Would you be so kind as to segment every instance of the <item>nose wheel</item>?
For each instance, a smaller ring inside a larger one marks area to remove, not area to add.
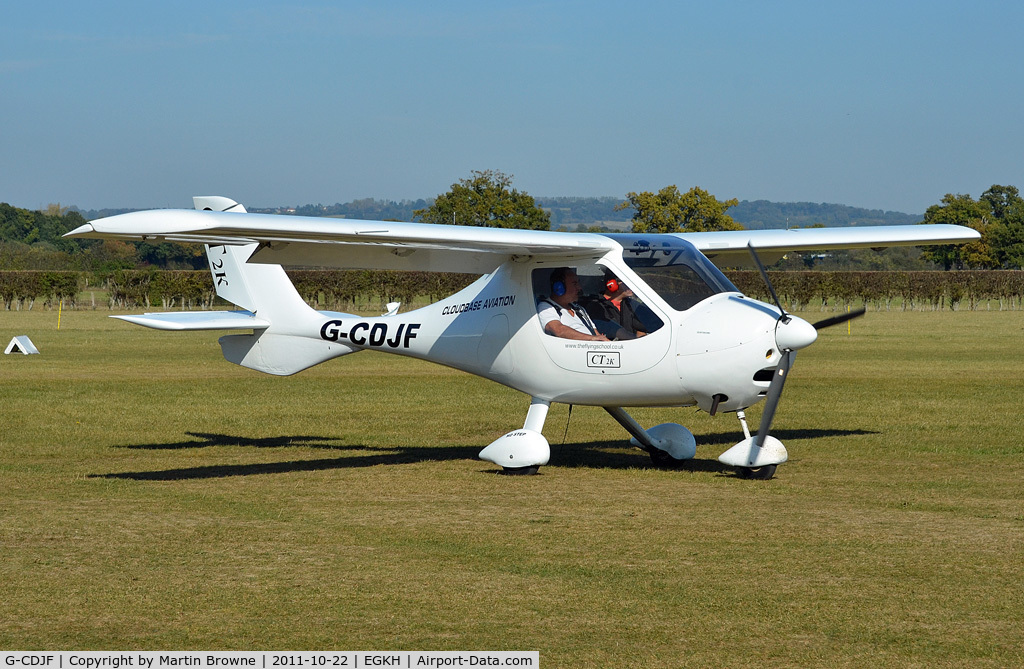
[[[538,474],[539,470],[539,465],[535,466],[523,467],[503,467],[500,473],[507,476],[529,476]]]
[[[745,467],[738,468],[737,472],[740,478],[751,480],[770,480],[774,475],[778,466],[774,464],[755,468]]]
[[[774,477],[778,464],[784,463],[788,458],[788,454],[783,444],[777,439],[768,435],[752,436],[746,421],[745,414],[743,410],[735,412],[741,424],[745,439],[732,447],[719,457],[719,461],[736,469],[737,475],[741,478],[749,480],[769,480]]]

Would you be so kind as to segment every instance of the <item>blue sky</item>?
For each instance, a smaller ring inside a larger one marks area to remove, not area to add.
[[[254,207],[342,202],[357,198],[431,198],[474,170],[495,169],[514,175],[514,186],[536,196],[615,196],[667,186],[701,186],[722,199],[829,202],[919,214],[950,192],[978,195],[993,183],[1024,188],[1024,5],[1018,2],[753,2],[398,2],[67,2],[3,2],[0,47],[0,200],[31,209],[55,202],[86,207],[189,207],[192,194],[222,194]]]

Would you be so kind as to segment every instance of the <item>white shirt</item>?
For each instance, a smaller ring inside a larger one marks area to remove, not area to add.
[[[538,315],[543,328],[551,321],[558,321],[570,328],[584,334],[592,335],[597,333],[592,321],[583,308],[573,302],[569,308],[558,306],[550,300],[545,299],[538,303]]]

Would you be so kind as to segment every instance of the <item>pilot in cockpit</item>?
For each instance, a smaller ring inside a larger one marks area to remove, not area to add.
[[[606,271],[603,282],[601,294],[581,298],[580,302],[594,320],[598,330],[610,338],[616,340],[633,339],[647,335],[647,328],[637,315],[632,291],[613,274]]]
[[[552,271],[549,281],[551,295],[540,300],[537,307],[541,324],[547,334],[568,339],[592,341],[609,341],[608,337],[599,331],[585,309],[576,302],[580,293],[580,283],[575,270],[571,268],[559,268]]]

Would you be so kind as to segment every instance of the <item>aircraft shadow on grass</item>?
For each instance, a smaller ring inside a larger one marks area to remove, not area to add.
[[[170,450],[219,446],[236,446],[254,448],[302,447],[351,452],[342,457],[245,464],[209,465],[167,470],[127,472],[90,475],[95,478],[159,481],[172,481],[354,468],[381,465],[394,465],[476,459],[480,446],[403,447],[382,448],[336,443],[340,438],[308,435],[253,438],[221,434],[188,432],[190,440],[170,443],[128,445],[120,448],[151,450]],[[593,441],[593,442],[552,445],[553,466],[624,469],[653,466],[643,451],[626,447],[619,441]],[[816,439],[826,437],[878,434],[865,430],[804,429],[800,430],[778,430],[775,434],[788,440]],[[732,476],[735,470],[712,459],[694,458],[681,464],[678,469],[682,471],[719,473]],[[698,439],[700,445],[732,444],[736,439],[736,434],[726,433],[700,435]],[[481,473],[501,473],[488,465]]]

